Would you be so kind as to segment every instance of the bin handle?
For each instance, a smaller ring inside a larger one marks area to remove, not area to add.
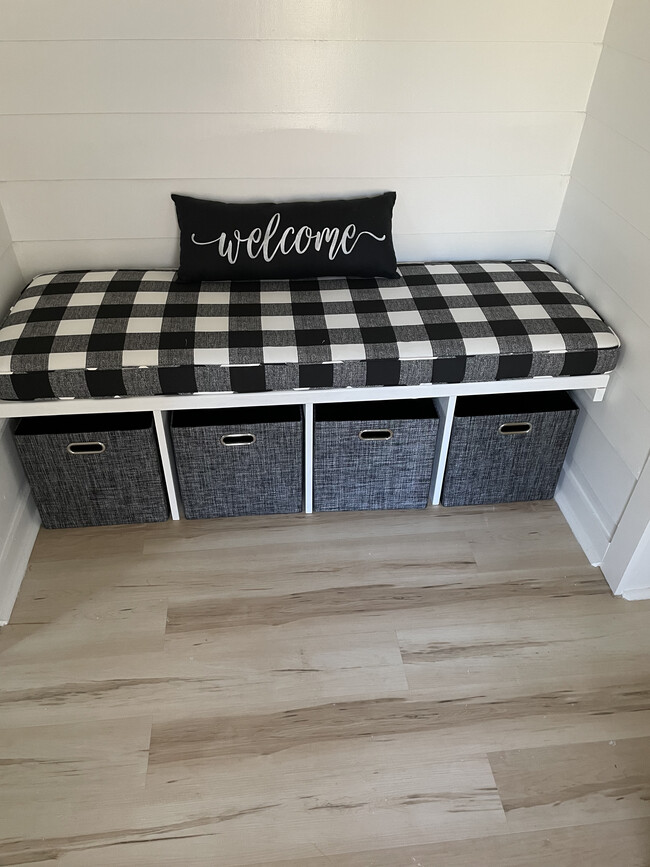
[[[514,422],[510,423],[504,423],[499,428],[499,433],[504,435],[523,434],[527,434],[531,432],[532,426],[531,422],[523,422],[519,423]]]
[[[256,435],[251,433],[234,433],[232,434],[228,434],[221,436],[220,441],[224,446],[231,446],[252,445],[256,440]]]
[[[67,452],[74,455],[80,455],[99,454],[106,451],[106,445],[101,442],[98,441],[94,442],[70,442],[67,447]]]
[[[359,432],[359,439],[366,441],[385,441],[390,439],[394,436],[392,430],[388,429],[366,429]]]

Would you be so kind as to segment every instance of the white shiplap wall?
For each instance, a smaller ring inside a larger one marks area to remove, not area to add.
[[[585,403],[578,436],[573,440],[559,494],[559,501],[572,517],[572,526],[597,562],[605,558],[603,569],[616,592],[622,592],[620,568],[608,570],[606,553],[608,544],[623,522],[624,510],[647,461],[650,444],[650,298],[647,273],[650,249],[650,114],[647,107],[650,93],[650,4],[645,0],[615,0],[588,108],[588,112],[552,252],[552,259],[577,285],[622,338],[624,350],[603,404]],[[645,586],[650,588],[650,567],[647,563]]]
[[[8,621],[40,523],[15,451],[8,423],[0,419],[0,625]],[[22,286],[23,279],[12,248],[10,234],[0,207],[0,319],[4,318],[5,313]]]
[[[3,0],[0,52],[1,195],[19,263],[27,276],[53,267],[170,266],[176,262],[177,233],[170,191],[235,199],[335,196],[396,189],[395,236],[399,259],[548,256],[612,0],[417,0],[161,0]]]

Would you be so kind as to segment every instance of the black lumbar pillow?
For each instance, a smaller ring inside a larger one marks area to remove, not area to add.
[[[201,281],[317,278],[322,277],[396,277],[396,261],[391,232],[392,212],[396,197],[393,191],[381,195],[341,200],[245,203],[229,203],[173,194],[180,231],[180,265],[177,278],[180,282]]]

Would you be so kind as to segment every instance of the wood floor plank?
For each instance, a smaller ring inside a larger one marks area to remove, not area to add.
[[[648,625],[646,612],[640,608],[634,611],[560,618],[551,622],[546,619],[530,618],[490,623],[447,624],[443,615],[430,629],[398,630],[398,637],[410,688],[417,691],[431,689],[450,697],[488,693],[492,695],[527,694],[528,684],[534,683],[537,689],[555,690],[569,682],[574,690],[582,691],[603,685],[628,681],[630,671],[641,667],[646,659],[645,640]],[[591,664],[593,659],[599,659],[598,667]]]
[[[553,827],[650,816],[650,737],[644,737],[550,747],[494,753],[490,757],[509,826],[514,830],[536,830]]]
[[[249,867],[374,867],[577,867],[582,864],[591,867],[646,867],[650,862],[650,820],[634,820],[602,823],[597,826],[580,826],[552,831],[522,833],[391,849],[365,851],[332,857],[322,856],[306,860],[263,862]]]
[[[36,540],[30,559],[31,563],[45,562],[50,563],[57,560],[63,560],[78,556],[91,550],[98,556],[109,556],[117,551],[135,556],[143,552],[144,542],[149,524],[78,528],[72,528],[61,530],[51,530],[41,529]]]
[[[152,741],[147,781],[149,785],[167,786],[172,781],[191,780],[193,786],[211,786],[215,774],[230,773],[236,777],[258,767],[261,756],[281,756],[285,759],[315,752],[324,757],[334,766],[342,757],[355,753],[362,754],[368,743],[380,742],[388,760],[397,761],[404,751],[414,750],[427,759],[448,762],[508,749],[522,750],[537,747],[573,744],[581,737],[585,743],[644,736],[650,729],[650,712],[541,714],[516,718],[505,717],[471,723],[457,722],[438,727],[408,722],[414,708],[406,704],[402,719],[395,713],[393,722],[382,727],[367,718],[364,725],[343,724],[318,725],[318,717],[305,709],[285,712],[282,718],[288,731],[276,720],[276,729],[272,729],[264,717],[257,720],[261,735],[253,740],[253,721],[249,720],[249,741],[241,728],[241,717],[219,717],[179,720],[171,724],[159,723]],[[291,730],[289,722],[309,718],[315,723],[309,731],[299,725]],[[351,709],[345,704],[342,714],[348,715]]]
[[[343,540],[335,546],[327,539],[305,541],[290,547],[276,541],[250,543],[243,557],[241,545],[228,545],[219,550],[218,558],[211,549],[175,552],[152,551],[139,557],[96,555],[91,547],[74,559],[32,564],[26,577],[12,622],[43,622],[49,612],[59,613],[81,602],[91,594],[113,588],[138,586],[155,589],[180,602],[241,595],[275,596],[279,590],[287,594],[330,589],[334,587],[391,585],[422,584],[466,580],[474,567],[474,560],[462,533],[452,533],[437,541],[420,533],[399,537],[404,543],[404,549],[390,537],[376,540],[369,546],[369,540]],[[80,572],[85,577],[81,585]]]
[[[22,867],[55,867],[61,863],[59,859],[53,860],[50,859],[45,856],[46,860],[42,860],[38,855],[39,860],[35,861],[31,860],[27,861],[21,860],[17,863]],[[10,863],[9,861],[4,863]]]
[[[599,614],[607,615],[627,605],[623,600],[613,600],[609,592],[602,593],[602,577],[591,567],[587,573],[580,569],[569,575],[537,570],[530,573],[517,572],[505,578],[502,572],[467,577],[432,574],[424,585],[419,581],[379,585],[359,585],[351,573],[349,583],[330,582],[314,589],[277,587],[274,593],[267,588],[242,588],[241,592],[211,590],[197,584],[170,593],[171,616],[167,635],[168,640],[175,636],[196,640],[221,636],[226,630],[246,636],[253,630],[268,629],[279,635],[308,636],[429,629],[435,623],[464,628],[476,624],[501,623],[504,630],[510,620],[531,618],[533,599],[535,617],[547,621]],[[189,615],[190,610],[198,613],[196,622]],[[205,606],[204,616],[200,617],[201,606]],[[265,608],[269,616],[268,622],[264,618]]]
[[[355,615],[377,616],[386,613],[397,619],[402,611],[407,614],[406,623],[412,623],[413,617],[424,609],[437,609],[425,613],[426,623],[435,620],[439,608],[445,609],[459,602],[465,610],[470,597],[475,603],[481,603],[484,616],[498,617],[498,612],[508,608],[526,610],[530,597],[550,596],[607,595],[602,593],[602,577],[591,569],[579,577],[549,576],[545,582],[523,579],[510,582],[506,580],[472,580],[471,575],[459,580],[445,575],[442,581],[423,584],[399,581],[395,575],[392,583],[358,584],[346,581],[344,576],[326,588],[284,594],[281,587],[275,595],[250,593],[240,596],[204,598],[186,602],[170,601],[168,632],[198,631],[265,624],[280,625],[301,620],[317,620],[324,617],[340,618]],[[539,583],[545,584],[540,594]]]
[[[529,717],[549,715],[556,718],[578,712],[585,714],[607,714],[612,706],[620,713],[647,713],[650,709],[650,688],[639,689],[634,685],[611,688],[582,695],[559,692],[490,701],[489,697],[465,697],[458,699],[425,699],[392,697],[299,706],[265,714],[220,715],[181,719],[154,724],[152,736],[152,757],[158,757],[168,749],[175,751],[180,747],[189,755],[205,757],[232,755],[268,754],[311,741],[345,740],[365,736],[389,736],[446,730],[458,727],[483,726],[503,721],[509,725],[513,720],[527,721]]]
[[[46,725],[16,729],[0,728],[0,812],[4,813],[9,804],[51,805],[64,798],[81,806],[89,798],[101,798],[105,789],[126,787],[137,790],[144,787],[152,718],[128,718],[123,720],[95,721],[62,725]]]
[[[117,597],[125,588],[127,600],[140,599],[149,603],[156,599],[167,599],[167,593],[141,580],[128,583],[128,575],[136,575],[140,578],[144,568],[143,557],[121,556],[94,558],[90,552],[87,557],[74,560],[54,561],[50,564],[40,563],[29,566],[11,617],[11,624],[50,623],[88,605],[96,605],[101,609],[104,599],[109,609],[114,593]],[[134,587],[144,587],[144,592],[138,594]],[[177,563],[176,577],[179,572]]]
[[[646,732],[650,721],[650,713],[621,715],[620,721],[612,723],[610,717],[580,718],[573,720],[574,725],[563,724],[557,716],[524,718],[518,724],[507,722],[470,726],[459,725],[415,731],[407,725],[412,708],[404,708],[402,731],[396,722],[383,730],[371,717],[355,727],[338,720],[333,706],[329,728],[299,711],[285,713],[286,731],[279,724],[273,733],[268,726],[268,720],[259,718],[257,738],[249,725],[249,741],[244,741],[240,718],[216,718],[210,721],[187,720],[184,725],[158,727],[153,733],[147,780],[147,790],[165,799],[185,797],[188,792],[208,795],[233,780],[266,789],[265,780],[274,792],[286,785],[286,780],[304,780],[304,788],[293,791],[293,797],[304,796],[306,791],[314,793],[313,782],[320,779],[329,786],[331,779],[341,779],[352,772],[361,779],[371,771],[392,765],[396,778],[405,778],[413,764],[431,765],[481,759],[491,744],[510,743],[512,748],[525,749],[528,745],[573,744],[582,733],[595,739],[602,735]],[[343,706],[340,716],[346,718],[351,709]],[[298,726],[289,725],[298,718]]]
[[[430,508],[425,510],[347,512],[343,523],[340,514],[330,512],[284,516],[262,516],[221,519],[217,530],[213,520],[197,520],[175,523],[172,532],[168,532],[167,525],[153,525],[143,538],[144,553],[160,552],[179,553],[184,551],[213,550],[235,547],[248,549],[251,545],[278,545],[288,548],[322,542],[336,547],[341,543],[359,541],[367,543],[380,541],[388,534],[393,538],[418,534],[446,536],[452,533],[462,533],[469,529],[484,529],[487,525],[487,513],[501,512],[504,516],[515,511],[519,518],[534,513],[534,504],[469,507],[461,509]],[[557,521],[557,513],[554,505],[550,510],[545,506]]]
[[[560,528],[559,516],[551,512],[530,513],[515,523],[502,520],[503,515],[486,515],[486,528],[474,530],[468,533],[471,548],[479,571],[509,570],[519,568],[533,568],[541,563],[547,566],[561,565],[568,566],[588,565],[587,558],[573,536],[566,537],[562,532],[558,534],[557,542],[549,550],[548,541],[549,532]]]
[[[499,720],[471,725],[460,724],[417,731],[404,725],[402,731],[381,732],[372,724],[354,731],[314,727],[310,735],[282,741],[264,737],[254,744],[243,742],[239,728],[239,718],[192,719],[169,727],[163,724],[155,733],[147,777],[148,785],[169,786],[170,781],[189,780],[196,786],[211,785],[215,774],[230,773],[237,776],[258,765],[261,756],[281,755],[285,758],[317,750],[319,755],[330,756],[333,764],[351,751],[363,751],[367,743],[375,741],[383,745],[388,760],[400,755],[405,748],[416,750],[429,761],[451,762],[460,757],[464,759],[510,748],[520,750],[538,747],[573,744],[582,736],[586,743],[643,736],[650,728],[650,711],[614,714],[575,714],[565,717],[555,714],[524,717],[518,720]],[[232,749],[224,747],[230,741]]]
[[[84,661],[68,667],[56,666],[47,671],[34,672],[26,666],[16,666],[12,671],[12,681],[0,690],[0,726],[40,725],[44,716],[58,724],[96,718],[107,719],[154,713],[162,720],[183,720],[189,715],[201,720],[206,714],[213,715],[215,707],[228,707],[233,714],[257,713],[264,706],[278,713],[295,704],[297,694],[302,702],[315,705],[355,699],[370,701],[378,695],[401,696],[407,691],[402,668],[395,666],[380,666],[313,673],[307,678],[303,672],[288,672],[271,676],[262,673],[254,679],[246,679],[235,672],[221,677],[189,672],[183,662],[179,673],[159,654],[154,660],[144,655],[137,659],[107,660],[102,668],[98,662]]]
[[[190,778],[182,788],[173,784],[148,790],[141,804],[106,804],[101,814],[95,808],[81,811],[85,827],[93,830],[93,837],[78,832],[79,810],[74,814],[69,803],[55,815],[37,815],[27,824],[18,811],[9,809],[13,828],[21,832],[23,843],[5,842],[5,852],[25,845],[59,853],[84,850],[93,864],[120,864],[126,846],[148,841],[155,843],[172,838],[202,837],[219,864],[235,864],[288,852],[313,855],[314,851],[342,852],[394,842],[398,845],[463,838],[469,833],[503,833],[507,827],[487,757],[445,763],[428,761],[413,751],[401,754],[405,762],[398,767],[386,762],[380,743],[362,752],[362,760],[343,761],[344,756],[334,765],[315,754],[304,753],[300,761],[278,757],[238,775],[215,773],[210,785],[194,788]],[[151,846],[144,850],[152,864],[157,853],[171,850],[182,864],[185,844],[173,846]],[[165,816],[166,826],[155,825],[155,816]]]
[[[165,597],[154,592],[137,592],[111,588],[76,597],[73,604],[63,610],[62,599],[56,600],[57,616],[51,619],[51,608],[47,611],[44,622],[39,621],[36,610],[31,615],[37,619],[24,621],[26,605],[21,605],[17,615],[0,635],[0,659],[4,665],[32,663],[38,667],[43,661],[87,659],[104,656],[114,656],[122,652],[133,654],[156,652],[164,647],[168,603]]]
[[[455,560],[445,564],[428,562],[423,554],[407,563],[392,554],[392,560],[381,559],[376,550],[372,559],[366,554],[362,561],[353,545],[346,561],[344,547],[334,556],[323,545],[321,562],[316,562],[304,552],[300,556],[284,557],[276,562],[261,548],[249,551],[243,561],[241,549],[231,548],[220,552],[218,558],[210,551],[143,555],[136,560],[121,557],[97,558],[90,555],[84,559],[60,561],[47,566],[40,564],[31,567],[23,584],[19,611],[23,622],[44,621],[47,612],[59,603],[69,606],[95,592],[112,588],[144,587],[164,594],[172,600],[182,602],[246,594],[271,595],[349,586],[353,582],[358,586],[392,585],[399,572],[399,586],[456,583],[466,582],[473,572],[473,561],[466,552],[464,558],[458,555],[458,544],[449,539],[448,549],[455,548]],[[23,614],[23,607],[28,600],[33,603],[36,615]],[[83,574],[86,588],[79,586],[79,577]],[[583,575],[586,571],[573,569],[570,574]],[[420,540],[416,536],[411,545],[419,547]]]
[[[213,550],[203,549],[190,552],[156,553],[163,574],[168,573],[168,562],[184,563],[184,568],[192,572],[218,568],[219,577],[226,583],[218,582],[217,590],[229,588],[239,590],[247,586],[270,590],[279,588],[289,592],[346,585],[352,575],[359,586],[370,586],[398,581],[408,583],[426,583],[426,578],[432,574],[468,576],[475,568],[474,559],[464,535],[458,532],[441,535],[419,533],[367,539],[343,539],[335,544],[325,535],[300,537],[289,546],[274,539],[267,543],[257,537],[247,548],[243,557],[241,546],[233,545],[219,549],[217,561]]]
[[[289,674],[317,674],[328,671],[341,673],[346,670],[393,666],[402,671],[402,659],[395,631],[350,633],[345,638],[339,635],[309,635],[290,629],[278,629],[264,626],[246,630],[225,629],[206,632],[172,633],[166,636],[164,653],[176,663],[186,661],[190,670],[223,675],[236,673],[243,679],[258,678],[262,674],[278,675]]]

